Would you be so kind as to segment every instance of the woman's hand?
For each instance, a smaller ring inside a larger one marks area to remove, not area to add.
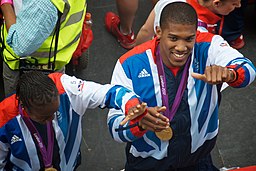
[[[132,120],[142,115],[146,111],[147,107],[147,103],[143,102],[140,104],[139,104],[135,107],[130,108],[125,118],[120,124],[120,125],[124,125],[126,123],[130,120]]]

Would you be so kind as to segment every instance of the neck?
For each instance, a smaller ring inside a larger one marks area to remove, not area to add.
[[[27,117],[28,115],[31,120],[40,124],[46,124],[46,121],[39,120],[37,116],[39,115],[37,113],[33,113],[32,111],[25,107],[24,107],[23,111],[23,115],[24,113]]]
[[[32,121],[38,123],[42,125],[46,125],[46,121],[41,121],[33,117],[29,116]]]
[[[36,128],[38,128],[38,126],[43,127],[41,126],[45,127],[48,125],[37,121],[35,121],[32,119],[30,119]]]
[[[210,5],[209,1],[199,0],[196,1],[202,6],[208,8],[210,7]]]
[[[40,124],[45,125],[46,123],[46,121],[39,120],[36,116],[36,115],[29,113],[28,115],[31,120]]]

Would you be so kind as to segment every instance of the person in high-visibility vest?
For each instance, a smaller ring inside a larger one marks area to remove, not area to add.
[[[81,0],[77,1],[73,0],[51,0],[47,1],[37,0],[1,0],[1,8],[5,21],[5,22],[1,29],[1,42],[3,53],[3,58],[4,62],[3,67],[3,74],[5,91],[5,95],[12,93],[15,89],[18,79],[20,75],[20,71],[24,71],[34,69],[46,72],[64,71],[64,66],[68,64],[79,42],[82,31],[83,23],[86,12],[86,0]]]

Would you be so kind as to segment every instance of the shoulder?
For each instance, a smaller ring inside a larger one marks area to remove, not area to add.
[[[148,41],[142,44],[135,47],[131,50],[126,53],[119,58],[119,62],[122,64],[129,59],[133,58],[134,57],[142,56],[147,57],[146,51],[150,50],[152,53],[153,55],[155,50],[156,44],[156,37],[155,39]]]
[[[37,1],[33,0],[31,1],[25,2],[27,1],[23,2],[25,8],[27,6],[25,5],[32,6],[37,6],[44,5],[41,7],[45,7],[46,6],[51,8],[54,9],[54,8],[57,9],[55,5],[54,6],[54,1],[56,0],[50,1],[52,0],[35,0]]]
[[[59,73],[55,72],[57,73],[52,73],[48,75],[53,81],[55,84],[59,92],[59,94],[63,94],[65,91],[63,87],[62,80],[61,79],[64,74],[63,73]]]
[[[197,34],[196,41],[198,43],[206,42],[210,43],[215,35],[211,33],[207,32],[197,31]]]
[[[197,34],[196,43],[198,45],[206,45],[210,47],[211,47],[212,51],[214,48],[214,51],[224,50],[231,51],[238,51],[232,48],[231,48],[227,41],[223,39],[220,35],[216,35],[208,32],[199,32],[198,30]]]
[[[57,8],[52,1],[48,0],[36,0],[31,1],[22,1],[21,9],[19,14],[18,14],[22,19],[26,18],[29,20],[31,20],[33,18],[38,20],[45,19],[45,20],[49,18],[56,20],[57,18],[58,10]],[[34,19],[33,21],[35,21]]]
[[[42,9],[44,11],[51,10],[55,10],[53,11],[57,10],[56,6],[54,5],[54,1],[48,0],[33,0],[29,1],[25,1],[19,2],[20,4],[18,5],[23,4],[21,5],[23,9],[25,9],[29,8],[34,9],[32,8],[36,9],[40,8],[42,13]],[[38,12],[40,12],[39,10]],[[47,9],[44,9],[45,8]]]
[[[4,99],[0,104],[0,127],[1,127],[5,124],[10,120],[16,116],[18,115],[18,101],[16,97],[16,94],[14,94]]]
[[[59,82],[59,87],[57,86],[58,89],[60,94],[69,93],[67,94],[71,93],[75,95],[81,94],[82,91],[85,85],[86,80],[83,80],[78,78],[74,76],[70,76],[66,74],[62,74],[59,78],[60,79]]]

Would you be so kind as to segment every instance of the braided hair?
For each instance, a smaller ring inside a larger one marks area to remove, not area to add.
[[[169,23],[180,24],[191,25],[195,25],[195,30],[197,27],[197,20],[198,20],[196,11],[195,10],[190,4],[183,2],[174,2],[169,4],[163,9],[160,20],[160,25],[163,30],[164,26],[166,29],[169,25]]]
[[[48,104],[50,104],[54,99],[55,101],[58,97],[58,91],[55,84],[54,84],[53,80],[46,75],[41,72],[37,71],[30,71],[28,72],[23,74],[20,78],[17,85],[16,92],[17,97],[20,105],[22,103],[23,107],[27,107],[29,110],[31,107],[42,106]]]

